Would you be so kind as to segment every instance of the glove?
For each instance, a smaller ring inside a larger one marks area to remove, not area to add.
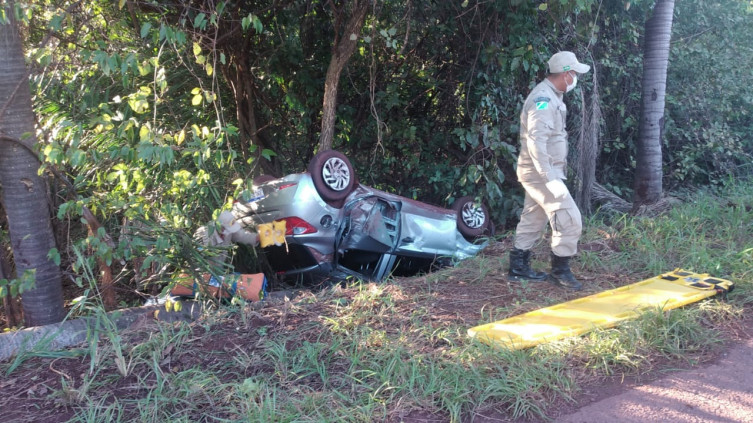
[[[559,178],[554,180],[550,181],[545,184],[546,188],[552,193],[555,199],[564,198],[569,192],[567,188],[563,182]]]

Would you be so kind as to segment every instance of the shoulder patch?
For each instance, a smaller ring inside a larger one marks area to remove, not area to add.
[[[548,108],[548,103],[550,102],[550,98],[545,96],[539,96],[541,97],[537,97],[532,101],[536,104],[535,105],[536,110],[544,110]]]

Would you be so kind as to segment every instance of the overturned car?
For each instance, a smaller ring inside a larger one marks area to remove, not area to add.
[[[486,244],[486,237],[493,235],[493,228],[487,208],[470,196],[456,200],[453,209],[444,209],[361,185],[348,158],[338,151],[328,150],[318,154],[311,160],[307,172],[288,175],[281,178],[262,176],[254,180],[252,198],[234,204],[233,215],[242,227],[258,231],[263,252],[272,269],[283,276],[328,276],[339,279],[352,276],[378,281],[390,274],[408,274],[476,255]],[[277,236],[268,232],[272,228],[277,231]]]

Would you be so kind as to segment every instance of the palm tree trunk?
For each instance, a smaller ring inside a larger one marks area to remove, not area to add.
[[[35,288],[23,292],[22,300],[26,326],[42,325],[61,321],[65,317],[60,268],[48,258],[48,253],[55,245],[51,224],[46,181],[38,175],[39,161],[29,150],[36,144],[35,124],[28,78],[20,39],[13,17],[12,1],[10,6],[6,6],[6,14],[11,20],[10,24],[0,24],[0,76],[0,174],[0,183],[2,187],[2,199],[7,216],[14,261],[17,275],[21,275],[27,270],[35,272]]]
[[[662,145],[667,71],[674,5],[674,0],[657,0],[652,16],[646,23],[642,85],[642,102],[639,138],[637,143],[636,172],[634,183],[634,204],[637,206],[658,201],[662,195]]]

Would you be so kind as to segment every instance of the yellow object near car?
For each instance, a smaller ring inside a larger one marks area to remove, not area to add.
[[[285,244],[286,226],[286,220],[280,220],[257,225],[257,229],[259,236],[259,242],[261,247],[263,248],[274,245],[279,246]]]
[[[637,317],[640,313],[652,308],[673,309],[722,293],[731,292],[735,284],[727,280],[711,277],[707,274],[698,274],[679,269],[636,283],[519,315],[498,321],[474,327],[468,330],[468,334],[486,343],[505,347],[511,349],[523,349],[543,343],[580,335],[598,328],[612,327],[625,320]]]

